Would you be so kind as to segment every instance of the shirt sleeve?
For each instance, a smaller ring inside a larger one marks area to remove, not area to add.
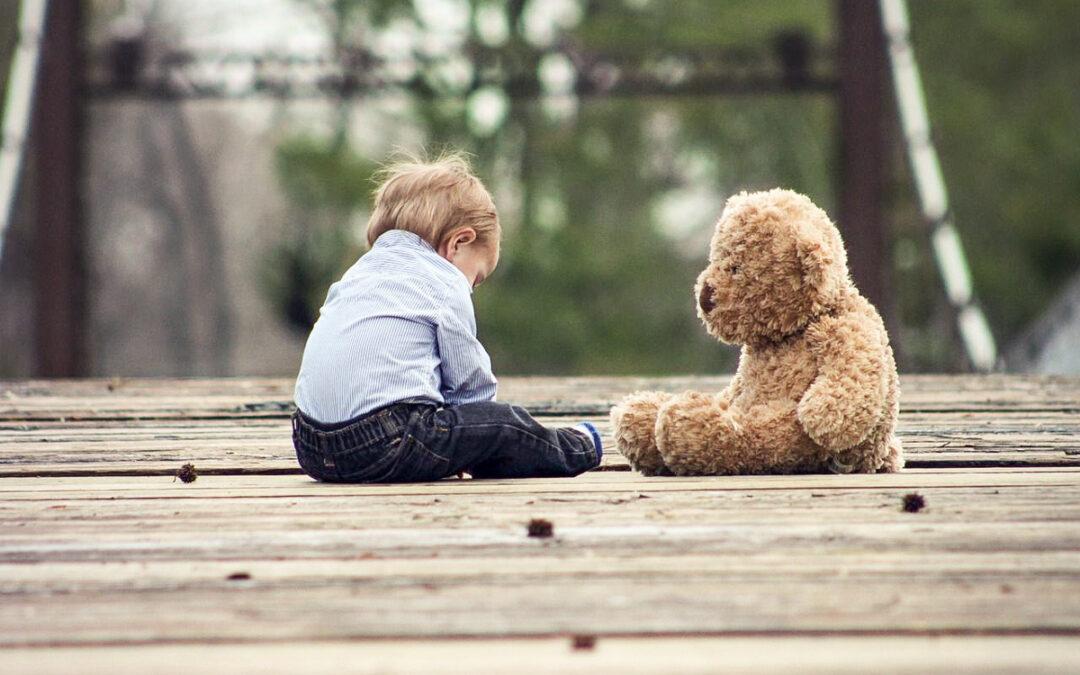
[[[490,357],[476,336],[476,323],[471,297],[464,289],[455,289],[448,293],[438,315],[437,338],[440,360],[441,392],[447,404],[455,405],[495,400],[497,381],[492,372]]]

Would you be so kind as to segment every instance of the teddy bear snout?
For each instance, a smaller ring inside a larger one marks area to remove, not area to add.
[[[699,307],[705,315],[709,314],[716,308],[715,291],[711,285],[707,282],[702,282],[698,300]]]

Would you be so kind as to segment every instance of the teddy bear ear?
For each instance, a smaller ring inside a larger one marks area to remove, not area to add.
[[[804,233],[797,241],[796,246],[804,287],[813,290],[818,297],[823,299],[832,295],[832,288],[835,284],[831,283],[833,260],[827,248],[817,237],[808,236]]]

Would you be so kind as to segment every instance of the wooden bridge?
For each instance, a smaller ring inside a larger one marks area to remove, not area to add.
[[[352,671],[357,672],[708,672],[722,670],[1065,672],[1080,670],[1080,379],[1003,376],[904,376],[900,428],[910,468],[894,475],[644,478],[610,448],[601,469],[573,479],[456,480],[404,485],[323,485],[299,475],[289,440],[290,380],[101,380],[0,382],[0,672]],[[609,405],[637,388],[717,389],[726,378],[512,378],[504,380],[500,398],[522,404],[554,425],[588,419],[599,423],[610,447]],[[551,522],[552,537],[528,536],[534,518]],[[194,483],[175,480],[176,471],[190,462],[198,475]],[[911,492],[924,497],[921,511],[901,508]]]

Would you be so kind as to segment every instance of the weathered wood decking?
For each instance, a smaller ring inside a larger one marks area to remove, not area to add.
[[[347,486],[317,484],[298,474],[287,434],[291,382],[283,380],[163,380],[0,383],[0,672],[192,672],[236,669],[452,672],[549,670],[682,672],[739,669],[1050,671],[1080,670],[1080,379],[992,377],[904,377],[901,428],[911,468],[899,475],[643,478],[610,449],[601,470],[571,480],[453,481],[413,485]],[[554,424],[591,418],[608,434],[606,409],[623,394],[638,388],[718,388],[725,379],[527,378],[505,380],[500,398],[522,403]],[[553,522],[554,538],[529,538],[525,526],[532,517]],[[901,511],[902,496],[914,490],[928,503],[919,514]],[[171,477],[187,461],[201,474],[189,485]]]

